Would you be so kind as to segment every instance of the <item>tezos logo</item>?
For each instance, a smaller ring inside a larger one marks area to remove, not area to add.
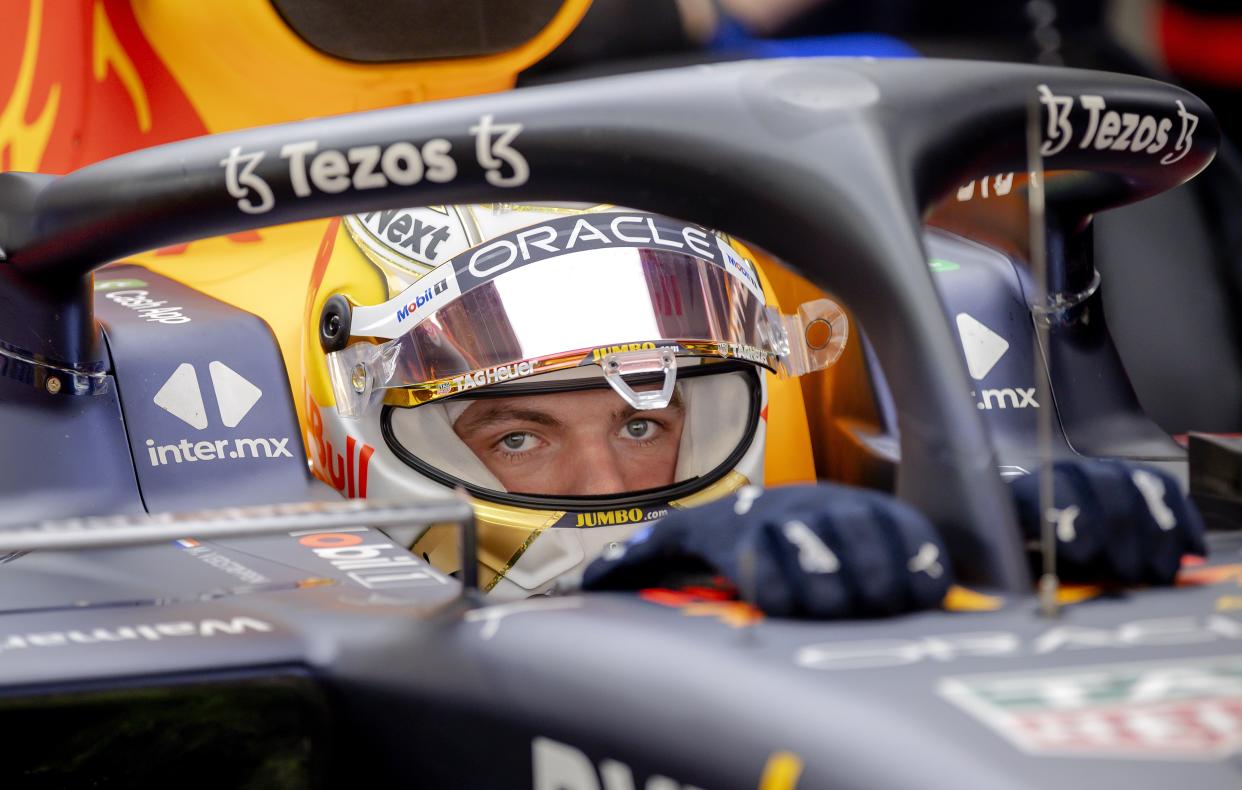
[[[451,154],[452,142],[443,138],[434,138],[420,145],[406,141],[350,147],[344,151],[328,148],[321,150],[318,140],[298,141],[281,146],[280,157],[289,161],[289,182],[296,196],[302,199],[316,193],[338,194],[349,189],[362,190],[382,188],[392,185],[411,186],[423,180],[439,183],[450,183],[457,175],[457,165]],[[521,123],[496,123],[492,115],[484,115],[468,132],[474,136],[477,162],[484,169],[487,182],[498,187],[518,187],[528,181],[530,169],[526,158],[511,145],[524,128]],[[276,202],[271,185],[255,171],[268,151],[243,152],[240,147],[233,147],[220,163],[225,170],[226,188],[243,213],[260,214],[270,211]]]
[[[231,459],[258,458],[293,458],[287,447],[290,438],[265,437],[243,438],[192,441],[186,437],[175,443],[158,445],[150,437],[145,441],[151,466]],[[155,404],[197,430],[207,429],[208,421],[195,369],[190,363],[181,363],[153,398]],[[212,361],[208,367],[222,422],[228,428],[236,427],[262,396],[262,391],[222,362]]]
[[[441,183],[451,182],[457,173],[456,164],[450,155],[451,143],[443,138],[435,138],[418,147],[413,142],[399,141],[386,146],[374,145],[352,147],[344,151],[333,149],[319,150],[319,141],[312,140],[289,143],[281,147],[280,157],[289,161],[289,182],[295,194],[301,199],[318,192],[333,194],[344,192],[351,187],[357,190],[382,188],[393,184],[407,186],[426,180]],[[226,188],[244,213],[261,214],[271,210],[276,202],[270,184],[254,171],[266,155],[265,151],[243,153],[240,147],[234,147],[220,163],[225,168]]]
[[[1088,123],[1078,142],[1079,149],[1088,149],[1139,152],[1155,155],[1166,148],[1173,125],[1172,119],[1108,110],[1103,96],[1083,94],[1077,97],[1080,107],[1088,112]],[[1040,102],[1048,109],[1045,137],[1040,150],[1045,157],[1059,153],[1070,144],[1075,134],[1070,117],[1075,97],[1054,95],[1047,85],[1037,87]],[[1181,100],[1175,100],[1180,128],[1172,149],[1159,160],[1162,165],[1169,165],[1181,160],[1190,150],[1199,118],[1187,110]]]

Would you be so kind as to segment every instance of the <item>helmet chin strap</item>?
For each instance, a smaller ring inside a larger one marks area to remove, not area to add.
[[[661,409],[669,405],[674,394],[677,366],[676,357],[672,349],[658,348],[611,353],[605,356],[600,362],[606,381],[617,394],[634,409],[641,411]],[[636,391],[623,379],[624,375],[648,373],[662,372],[664,376],[662,387],[658,390]]]

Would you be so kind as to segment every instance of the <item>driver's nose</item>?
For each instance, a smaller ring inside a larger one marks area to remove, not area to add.
[[[620,462],[606,436],[588,439],[580,439],[576,442],[568,462],[571,467],[561,471],[572,483],[568,493],[581,496],[624,493],[625,489],[625,482]]]

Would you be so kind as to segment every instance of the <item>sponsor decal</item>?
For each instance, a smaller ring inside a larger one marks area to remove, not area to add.
[[[617,247],[659,248],[674,250],[710,261],[724,267],[720,252],[709,242],[713,234],[700,227],[657,216],[620,213],[601,213],[562,217],[501,236],[463,256],[464,262],[456,267],[463,293],[510,269],[571,252]]]
[[[649,341],[639,342],[601,347],[591,350],[591,362],[598,362],[610,354],[622,353],[641,350],[654,350],[656,347],[656,343]]]
[[[803,521],[791,520],[781,526],[781,531],[786,540],[797,548],[799,565],[804,573],[815,574],[832,574],[840,571],[840,562],[835,553]]]
[[[370,460],[375,451],[374,447],[351,436],[346,436],[344,454],[335,451],[331,439],[325,436],[323,417],[319,405],[308,395],[306,401],[308,420],[308,446],[311,450],[312,470],[317,477],[349,498],[365,498],[367,494],[368,470]]]
[[[1078,149],[1125,151],[1154,155],[1165,152],[1158,161],[1165,166],[1181,160],[1190,151],[1199,119],[1179,100],[1175,100],[1179,128],[1171,150],[1168,145],[1175,122],[1170,118],[1134,113],[1120,113],[1109,109],[1103,95],[1058,96],[1044,84],[1037,87],[1040,102],[1048,109],[1044,138],[1040,151],[1046,158],[1061,152],[1077,139]],[[1075,130],[1070,118],[1076,101],[1080,109],[1087,113],[1086,126]]]
[[[195,621],[177,621],[119,626],[115,628],[97,628],[15,634],[0,636],[0,653],[24,649],[74,646],[133,641],[160,641],[166,638],[188,637],[211,638],[217,636],[234,636],[252,632],[271,632],[275,626],[267,622],[253,618],[241,616],[226,620],[212,618]]]
[[[451,232],[448,226],[435,225],[421,221],[427,215],[420,210],[402,209],[394,209],[372,212],[359,217],[365,228],[391,249],[419,260],[434,261],[438,255],[440,246],[450,238]]]
[[[192,319],[183,313],[181,306],[168,306],[167,301],[152,298],[149,291],[138,288],[120,288],[105,291],[105,298],[121,306],[131,310],[138,316],[148,323],[158,323],[164,325],[170,325],[190,323]],[[141,281],[133,280],[112,281],[126,283]],[[98,283],[95,290],[106,290],[100,288]]]
[[[991,728],[1024,752],[1062,756],[1144,759],[1208,759],[1224,757],[1242,750],[1242,656],[1229,656],[1191,661],[1134,663],[1080,667],[1033,673],[1012,673],[943,678],[936,687],[939,694]]]
[[[296,531],[288,533],[301,545],[342,573],[349,579],[370,590],[377,590],[444,585],[449,580],[422,560],[417,558],[404,549],[382,540],[383,534],[366,527],[350,527],[327,530]]]
[[[219,162],[225,169],[226,188],[230,196],[236,198],[239,210],[248,214],[261,214],[271,210],[275,203],[274,196],[269,184],[254,171],[258,165],[266,156],[266,151],[249,152],[243,153],[241,147],[233,147],[226,158]]]
[[[771,355],[767,352],[752,346],[733,343],[718,343],[717,350],[723,358],[732,357],[738,359],[771,367]]]
[[[502,235],[441,265],[398,295],[380,305],[359,307],[354,310],[352,331],[355,335],[394,338],[406,333],[405,322],[418,323],[434,309],[508,271],[569,253],[613,248],[666,249],[702,259],[714,264],[740,280],[750,289],[758,283],[752,268],[743,258],[735,265],[727,264],[721,247],[710,242],[715,235],[701,227],[658,216],[621,213],[593,213],[560,217]],[[433,292],[430,306],[410,308],[420,295],[426,296],[427,283],[438,283],[443,278],[448,288],[442,293]]]
[[[184,438],[175,443],[157,445],[153,439],[146,439],[146,444],[149,460],[152,466],[164,466],[170,464],[192,463],[202,461],[229,460],[252,458],[258,459],[287,458],[293,457],[287,446],[290,438],[262,437],[249,437],[229,440],[225,439],[210,441],[205,440],[194,442]]]
[[[151,466],[209,461],[254,458],[293,458],[287,447],[290,437],[242,437],[229,439],[193,441],[187,437],[172,443],[157,445],[154,439],[148,438],[145,442]],[[173,372],[153,398],[155,405],[197,430],[205,430],[209,424],[196,371],[192,363],[182,363]],[[240,423],[262,396],[261,390],[222,362],[212,361],[208,366],[221,421],[225,427],[234,428]]]
[[[576,515],[575,527],[589,527],[619,525],[634,523],[640,523],[649,519],[642,509],[636,508],[578,513]]]
[[[460,392],[490,384],[503,382],[524,377],[535,371],[534,362],[524,361],[517,363],[487,368],[453,378],[452,382],[456,392]]]
[[[450,262],[436,268],[405,289],[398,297],[375,308],[362,307],[355,310],[355,323],[357,333],[393,337],[409,330],[400,328],[404,325],[416,325],[434,312],[458,297],[461,293],[453,266]]]
[[[137,279],[126,279],[104,280],[95,279],[93,287],[93,290],[97,292],[102,291],[113,291],[121,289],[137,289],[145,287],[147,282]]]
[[[428,305],[438,296],[448,291],[448,283],[446,279],[440,279],[420,293],[414,295],[413,301],[397,310],[396,319],[400,322],[410,318],[411,314],[417,315],[420,308]]]
[[[1165,500],[1166,488],[1163,480],[1157,475],[1145,469],[1134,469],[1131,474],[1131,479],[1135,486],[1143,497],[1150,513],[1160,529],[1167,532],[1177,526],[1178,522],[1176,515],[1168,506]]]
[[[1014,176],[1013,172],[981,178],[976,181],[973,180],[958,188],[955,199],[959,202],[966,202],[974,199],[976,182],[979,186],[979,195],[982,200],[991,197],[1003,197],[1011,192]]]
[[[955,320],[964,354],[966,358],[969,373],[974,380],[979,381],[986,377],[1010,347],[1009,341],[974,317],[964,312],[956,315]]]
[[[440,183],[451,182],[457,176],[457,165],[450,155],[451,143],[443,138],[436,138],[419,145],[408,141],[398,141],[385,146],[373,145],[356,146],[343,150],[328,148],[321,149],[318,140],[307,140],[288,143],[281,147],[279,157],[288,162],[288,179],[294,194],[301,199],[320,193],[337,194],[351,189],[360,190],[383,188],[392,185],[410,186],[425,180]],[[234,147],[220,163],[225,171],[226,188],[244,214],[261,214],[269,211],[276,205],[272,188],[255,170],[267,155],[267,151],[243,152],[240,147]]]
[[[534,790],[633,790],[641,785],[635,783],[634,772],[629,765],[614,759],[603,759],[597,768],[589,756],[575,747],[544,737],[535,737],[532,741],[532,778]],[[691,786],[682,784],[665,776],[652,775],[640,786],[647,790],[695,790]]]
[[[598,511],[566,512],[552,525],[558,528],[588,528],[600,526],[612,526],[647,523],[662,518],[668,514],[669,508],[664,504],[651,509],[631,508]],[[621,544],[616,544],[619,549]]]
[[[288,448],[289,437],[243,437],[241,438],[193,441],[184,437],[178,442],[160,445],[150,438],[145,441],[151,466],[231,459],[260,458],[293,458]],[[200,432],[209,426],[196,371],[191,363],[181,363],[153,398],[154,404]],[[263,395],[261,390],[222,362],[214,361],[208,365],[221,421],[228,428],[236,427]]]
[[[345,149],[323,148],[317,139],[288,142],[280,148],[278,158],[287,162],[288,182],[296,198],[306,198],[318,194],[337,194],[352,189],[359,191],[397,186],[411,186],[422,182],[449,183],[458,176],[458,166],[451,154],[452,143],[444,138],[434,138],[420,144],[410,141],[355,146]],[[519,123],[497,123],[491,115],[484,115],[468,130],[475,139],[476,156],[489,184],[501,187],[518,187],[529,179],[530,172],[527,160],[512,144],[524,127]],[[219,163],[224,172],[226,190],[244,214],[262,214],[272,210],[276,201],[271,185],[256,170],[271,151],[243,151],[241,147],[233,147]]]
[[[485,169],[485,177],[489,184],[500,187],[515,187],[523,184],[529,179],[529,166],[523,155],[511,146],[514,140],[521,132],[524,127],[519,123],[496,123],[493,116],[489,114],[480,117],[478,124],[469,128],[469,132],[475,137],[477,162]]]
[[[1040,408],[1040,404],[1035,400],[1035,387],[1028,388],[1014,388],[984,389],[978,394],[972,389],[971,394],[975,399],[977,410]]]
[[[943,259],[931,259],[929,262],[929,267],[932,272],[939,273],[954,271],[960,269],[960,265],[954,262]]]
[[[269,578],[235,560],[208,547],[193,539],[181,539],[174,542],[188,554],[213,567],[250,585],[264,584],[270,582]]]
[[[720,237],[716,237],[717,244],[720,250],[727,271],[742,281],[748,290],[761,302],[765,301],[761,284],[753,264],[738,254],[730,244]]]
[[[1070,651],[1095,650],[1122,650],[1139,647],[1240,642],[1242,638],[1242,621],[1219,614],[1204,616],[1187,616],[1131,621],[1111,627],[1060,625],[1045,630],[1032,637],[1006,631],[984,631],[931,635],[921,637],[829,642],[804,647],[797,652],[794,663],[803,668],[826,671],[903,666],[930,661],[947,663],[963,658],[1004,658],[1046,655]]]

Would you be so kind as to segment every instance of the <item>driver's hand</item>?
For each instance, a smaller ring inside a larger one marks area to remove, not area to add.
[[[694,573],[723,576],[737,588],[740,596],[770,615],[824,618],[883,615],[939,606],[953,580],[943,544],[927,519],[911,507],[885,494],[837,485],[823,484],[762,489],[748,485],[731,497],[704,506],[674,512],[631,537],[629,541],[593,562],[584,573],[583,588],[598,590],[632,589],[671,585]]]
[[[1174,477],[1159,469],[1121,461],[1084,459],[1061,461],[1054,463],[1054,509],[1049,515],[1055,524],[1058,575],[1070,581],[1172,584],[1185,554],[1206,555],[1203,521],[1193,504],[1186,499]],[[1033,546],[1040,539],[1039,498],[1039,475],[1032,474],[1016,479],[1011,483],[1024,535]]]

